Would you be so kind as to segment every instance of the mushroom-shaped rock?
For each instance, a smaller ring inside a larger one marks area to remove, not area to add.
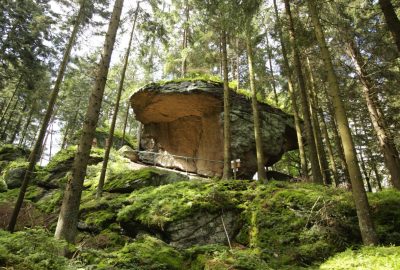
[[[142,151],[139,156],[143,162],[155,164],[165,167],[174,168],[210,177],[222,175],[223,167],[223,83],[197,80],[195,81],[171,82],[161,84],[153,83],[145,86],[134,93],[130,99],[136,119],[144,125],[141,131],[140,147]],[[249,178],[256,172],[257,167],[251,101],[245,96],[231,90],[231,111],[230,115],[231,123],[231,143],[232,159],[241,159],[241,164],[238,173],[238,177]],[[261,120],[263,148],[267,167],[279,161],[284,152],[298,148],[293,116],[269,105],[258,102]]]

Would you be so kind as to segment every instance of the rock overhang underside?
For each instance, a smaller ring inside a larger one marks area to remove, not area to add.
[[[223,99],[223,87],[222,83],[198,80],[200,81],[171,82],[162,84],[152,83],[141,88],[131,96],[130,101],[135,114],[135,118],[143,124],[141,135],[140,148],[143,152],[139,154],[141,161],[169,168],[174,168],[210,177],[218,177],[222,175],[223,163],[223,120],[224,116]],[[249,178],[256,172],[257,167],[251,101],[246,97],[231,90],[230,94],[231,98],[231,136],[232,158],[241,160],[241,166],[238,172],[238,177]],[[286,151],[298,148],[293,116],[267,104],[259,102],[258,106],[260,113],[263,148],[267,166],[272,165],[278,161]]]

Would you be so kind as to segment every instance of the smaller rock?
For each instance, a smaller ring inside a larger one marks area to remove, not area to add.
[[[1,176],[0,179],[0,192],[6,192],[8,189],[7,185],[3,178]]]
[[[18,188],[21,186],[24,176],[26,172],[26,168],[24,167],[16,167],[18,168],[14,168],[7,170],[4,174],[4,180],[9,188],[11,189]]]
[[[121,155],[126,158],[127,158],[133,162],[137,162],[139,159],[138,153],[129,146],[125,145],[119,149],[118,152]]]

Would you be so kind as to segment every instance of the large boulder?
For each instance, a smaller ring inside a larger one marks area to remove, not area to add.
[[[157,164],[166,167],[175,168],[207,176],[221,176],[223,168],[223,89],[222,82],[194,81],[172,82],[161,84],[152,83],[140,89],[131,96],[131,103],[138,121],[143,124],[140,147],[147,152],[140,154],[140,159],[145,162]],[[231,90],[231,134],[232,158],[241,159],[241,167],[238,173],[238,177],[249,178],[254,174],[257,169],[251,100],[244,96]],[[278,161],[284,152],[298,148],[293,116],[287,114],[280,110],[263,103],[258,102],[258,106],[260,113],[263,147],[267,167]]]

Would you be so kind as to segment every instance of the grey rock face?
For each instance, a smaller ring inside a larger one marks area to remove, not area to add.
[[[231,211],[223,213],[213,214],[206,212],[201,212],[171,224],[166,228],[165,233],[167,237],[167,241],[173,246],[180,248],[187,248],[196,245],[219,244],[228,244],[227,233],[231,241],[234,238],[237,231],[240,226],[238,223],[239,215]]]
[[[223,87],[221,83],[201,81],[172,82],[163,85],[151,84],[140,89],[131,96],[131,103],[137,119],[144,124],[141,136],[140,147],[150,153],[140,154],[140,159],[145,162],[196,173],[207,176],[221,176],[223,167]],[[241,160],[241,167],[237,175],[242,178],[250,178],[257,170],[255,143],[253,127],[253,119],[250,99],[231,90],[231,134],[232,158]],[[278,162],[284,152],[298,148],[293,116],[287,114],[280,110],[263,103],[259,103],[264,154],[266,158],[266,167]]]

